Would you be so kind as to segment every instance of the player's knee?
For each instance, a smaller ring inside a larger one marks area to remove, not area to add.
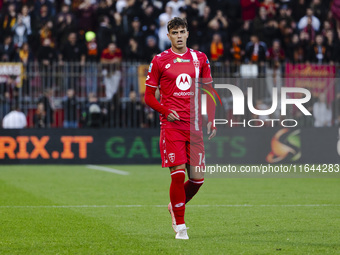
[[[169,167],[170,171],[172,172],[179,169],[185,169],[185,164],[180,165],[171,167]]]

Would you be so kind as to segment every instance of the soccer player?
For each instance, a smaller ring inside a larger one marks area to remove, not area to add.
[[[195,171],[196,166],[204,167],[205,160],[204,151],[202,126],[200,86],[207,89],[212,88],[212,81],[209,62],[206,55],[201,52],[187,48],[187,39],[189,35],[188,28],[186,20],[176,17],[169,21],[167,25],[168,37],[171,43],[171,48],[155,56],[151,62],[146,80],[145,102],[152,108],[160,113],[161,128],[160,141],[160,149],[162,160],[162,167],[169,167],[171,178],[169,211],[172,217],[172,226],[176,234],[175,239],[189,239],[184,219],[185,209],[185,205],[198,191],[204,181],[203,171]],[[208,118],[207,131],[211,140],[216,134],[216,128],[212,125],[215,113],[215,107],[212,100],[208,100],[207,107]],[[160,102],[156,101],[155,94],[157,88],[159,88],[160,94]],[[189,180],[184,183],[185,179],[185,170],[186,168]]]

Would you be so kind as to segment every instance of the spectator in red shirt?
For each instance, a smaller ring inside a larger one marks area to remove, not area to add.
[[[276,87],[279,92],[282,86],[282,79],[281,81],[282,73],[282,63],[283,63],[285,59],[285,55],[284,51],[281,46],[281,44],[279,40],[274,40],[272,44],[272,47],[268,50],[268,54],[267,58],[269,62],[269,66],[266,73],[267,88],[270,95],[272,95],[272,87]],[[273,116],[278,117],[278,112],[275,112]]]
[[[111,42],[106,49],[104,49],[101,55],[101,62],[103,65],[103,69],[102,73],[104,77],[104,82],[106,89],[106,98],[107,100],[111,100],[113,96],[117,93],[119,86],[119,85],[121,78],[120,64],[122,59],[122,55],[121,50],[117,47],[115,43]]]
[[[278,40],[274,40],[273,42],[272,49],[271,47],[268,51],[268,58],[271,67],[275,69],[277,69],[280,65],[285,59],[285,55],[284,51],[281,47],[280,41]]]
[[[243,21],[252,20],[256,17],[258,6],[259,8],[260,4],[258,0],[241,0],[242,16]]]

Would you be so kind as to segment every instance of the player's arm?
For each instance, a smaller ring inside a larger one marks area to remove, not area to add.
[[[159,103],[155,96],[155,93],[157,88],[146,85],[145,98],[145,103],[151,107],[153,109],[163,115],[166,116],[168,121],[172,122],[176,120],[180,120],[178,115],[176,111],[170,110],[163,106]]]
[[[209,136],[209,140],[216,136],[216,132],[217,130],[215,126],[214,127],[215,111],[216,109],[214,100],[209,95],[207,98],[207,111],[208,117],[207,132]],[[204,85],[204,86],[211,94],[214,98],[213,87],[212,88],[213,81],[211,75],[210,64],[207,57],[205,55],[205,60],[202,69],[202,78]]]
[[[180,120],[178,115],[177,112],[172,110],[168,109],[159,103],[155,96],[155,93],[157,89],[159,82],[160,76],[160,72],[158,64],[156,59],[154,58],[151,63],[149,69],[148,75],[146,81],[145,102],[148,105],[153,109],[166,117],[168,121],[172,122],[176,120]]]

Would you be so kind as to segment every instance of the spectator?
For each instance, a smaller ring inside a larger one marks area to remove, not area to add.
[[[240,1],[241,5],[242,15],[242,20],[245,21],[251,20],[251,21],[256,17],[257,9],[259,8],[260,4],[258,0],[242,0]]]
[[[258,36],[256,35],[252,35],[250,41],[246,46],[246,51],[245,55],[246,59],[246,62],[255,63],[259,63],[263,66],[266,59],[266,46],[263,42],[259,41]]]
[[[1,62],[11,62],[16,60],[17,59],[17,55],[13,44],[12,41],[12,37],[9,35],[4,38],[3,44],[0,45],[0,50]]]
[[[295,22],[297,22],[305,15],[307,6],[306,0],[297,0],[293,1],[292,10],[293,8],[293,17]]]
[[[67,4],[63,4],[61,8],[61,12],[56,16],[55,25],[56,33],[56,37],[58,45],[62,45],[66,43],[67,41],[67,37],[71,32],[76,31],[76,23],[74,15],[70,12],[70,8]]]
[[[47,66],[51,67],[53,63],[57,60],[57,53],[55,49],[56,48],[51,47],[51,41],[49,38],[45,38],[42,43],[37,53],[37,58],[40,63],[47,67]]]
[[[316,127],[327,127],[331,126],[332,116],[332,112],[328,105],[327,104],[327,99],[325,94],[324,93],[320,93],[318,101],[314,103],[313,107],[314,125]]]
[[[175,16],[173,13],[173,11],[171,5],[167,5],[166,9],[165,7],[165,12],[160,15],[159,18],[160,26],[158,31],[159,45],[158,43],[160,51],[164,51],[166,49],[170,47],[170,42],[167,36],[168,33],[167,28],[167,23]]]
[[[37,105],[37,108],[33,118],[34,127],[37,128],[46,128],[48,125],[47,119],[46,112],[44,108],[44,104],[41,102],[40,101]]]
[[[130,40],[128,38],[130,38],[132,37],[136,39],[139,45],[143,46],[143,45],[145,41],[144,33],[141,29],[141,23],[138,17],[134,17],[134,18],[131,24],[131,30],[128,37],[126,40],[126,41]]]
[[[147,62],[151,62],[151,61],[155,55],[159,54],[161,51],[158,47],[156,42],[156,38],[153,36],[148,36],[146,39],[146,46],[144,52],[144,60]]]
[[[19,105],[16,105],[12,110],[11,112],[10,112],[3,118],[2,125],[4,129],[22,129],[26,127],[27,126],[27,122],[25,114],[22,112],[21,111]]]
[[[86,58],[86,53],[85,46],[77,42],[77,34],[73,32],[68,35],[68,42],[62,46],[61,52],[59,55],[59,60],[61,65],[67,62],[64,68],[66,74],[65,85],[68,88],[75,88],[73,89],[79,88],[80,67],[78,63],[82,66],[84,66]]]
[[[89,31],[85,33],[86,43],[86,47],[87,51],[86,60],[87,61],[86,68],[86,83],[87,95],[89,95],[89,93],[93,93],[95,96],[97,93],[97,78],[98,74],[97,69],[97,65],[99,61],[98,44],[97,46],[96,35],[93,31]]]
[[[113,17],[115,9],[115,7],[113,1],[114,0],[101,0],[103,1],[99,1],[98,8],[96,10],[96,14],[95,12],[96,17],[97,17],[105,16],[112,17],[111,22],[113,22]]]
[[[85,128],[86,127],[97,128],[102,127],[103,123],[103,117],[104,113],[102,107],[101,107],[98,99],[95,95],[94,93],[90,93],[88,97],[88,102],[84,111],[82,115],[83,120]]]
[[[244,22],[243,23],[243,24],[241,28],[238,32],[238,33],[240,36],[241,41],[244,43],[245,43],[250,41],[250,38],[252,34],[252,29],[253,31],[252,25],[250,21],[246,21]]]
[[[184,7],[185,6],[185,2],[182,0],[172,0],[168,1],[165,8],[170,7],[172,10],[172,15],[175,17],[179,17],[180,15],[180,9]]]
[[[55,107],[54,102],[52,96],[53,96],[53,92],[52,88],[47,88],[49,89],[45,89],[44,92],[43,96],[38,99],[38,103],[43,103],[46,114],[47,123],[46,127],[50,127],[53,125],[54,121],[54,113]]]
[[[300,48],[300,54],[302,54],[303,58],[300,58],[303,62],[310,61],[310,53],[312,49],[311,48],[311,41],[308,33],[301,31],[300,34],[300,38],[299,38],[301,50]]]
[[[244,55],[245,54],[244,49],[242,42],[240,38],[240,36],[236,35],[235,34],[232,38],[232,44],[230,50],[232,61],[235,65],[240,65]]]
[[[34,57],[31,51],[27,42],[25,43],[23,43],[23,44],[19,50],[19,53],[18,53],[20,61],[23,63],[24,67],[27,67],[29,63],[29,62],[33,62],[34,58]]]
[[[217,61],[221,60],[224,54],[224,47],[221,36],[217,33],[213,35],[213,38],[210,47],[210,57],[211,61]]]
[[[315,45],[314,43],[313,49],[311,52],[310,61],[316,63],[320,64],[329,62],[329,57],[328,59],[329,54],[329,50],[323,42],[324,40],[323,36],[320,34],[316,36]]]
[[[285,59],[285,55],[284,51],[281,47],[281,44],[279,40],[274,40],[272,47],[268,50],[268,58],[270,67],[274,69],[279,69],[279,68]]]
[[[326,34],[328,31],[332,31],[333,29],[332,25],[331,25],[330,21],[326,20],[325,19],[322,26],[322,30],[321,32],[323,36],[326,36]]]
[[[45,5],[41,5],[40,10],[40,11],[37,15],[36,13],[34,24],[34,33],[39,33],[39,32],[43,26],[44,24],[45,26],[48,22],[52,20],[51,16],[49,14],[50,10],[48,6],[49,5],[43,4]]]
[[[336,24],[337,32],[340,33],[340,0],[334,0],[331,7],[331,11],[333,16],[336,21]]]
[[[0,21],[1,32],[0,35],[2,40],[8,36],[11,36],[12,34],[12,29],[15,25],[17,21],[16,7],[15,4],[11,3],[8,6],[8,10],[5,14],[1,16]]]
[[[264,31],[265,25],[267,22],[267,12],[266,8],[262,6],[262,7],[259,8],[259,15],[254,19],[253,24],[253,28],[254,34],[258,35],[259,39],[263,41],[264,39]]]
[[[84,32],[85,31],[92,31],[94,30],[95,12],[95,6],[93,5],[91,0],[85,0],[79,5],[78,10],[78,29]]]
[[[101,54],[103,50],[107,47],[109,43],[113,41],[114,35],[114,31],[110,24],[110,21],[108,17],[107,16],[103,16],[99,18],[100,23],[97,34],[98,50],[99,54]]]
[[[312,0],[311,5],[310,3],[310,8],[312,9],[314,14],[320,21],[324,20],[327,14],[326,15],[326,11],[329,6],[324,6],[321,2],[321,0]]]
[[[22,20],[25,25],[27,29],[27,35],[30,36],[32,34],[31,21],[32,20],[31,15],[29,9],[27,5],[23,5],[21,11],[21,15],[20,15],[22,19]]]
[[[126,49],[125,58],[127,61],[134,62],[133,64],[127,66],[125,70],[126,77],[125,80],[124,92],[124,96],[127,97],[129,96],[129,92],[132,90],[136,91],[137,95],[139,90],[138,77],[136,74],[138,74],[138,69],[136,63],[142,61],[143,57],[143,51],[141,47],[139,45],[136,39],[130,37],[129,44]]]
[[[269,95],[273,95],[272,94],[273,87],[276,87],[280,92],[282,85],[282,65],[285,59],[285,55],[284,51],[281,47],[281,44],[279,40],[274,40],[272,46],[268,51],[268,56],[267,58],[269,62],[269,66],[267,70],[266,71],[266,82],[267,88]]]
[[[329,59],[330,63],[331,64],[335,64],[333,63],[337,61],[337,56],[338,56],[335,52],[335,43],[334,34],[333,30],[328,30],[325,35],[326,39],[326,44],[325,42],[326,47],[328,50],[326,54],[327,54],[327,58]]]
[[[265,8],[266,12],[266,13],[270,19],[275,17],[276,15],[276,5],[273,0],[264,0],[264,2],[260,5],[263,6]]]
[[[39,31],[40,41],[40,46],[46,38],[50,39],[51,47],[53,47],[55,46],[54,41],[53,30],[53,23],[52,21],[48,21],[45,25],[44,23]]]
[[[311,8],[307,8],[306,13],[306,15],[299,20],[298,25],[298,29],[302,30],[306,28],[310,24],[315,31],[319,31],[320,27],[320,20],[316,17],[313,15],[313,11]]]
[[[125,115],[124,113],[125,119],[125,126],[129,128],[138,128],[142,127],[143,123],[143,119],[144,109],[142,108],[142,104],[137,100],[137,96],[136,92],[132,90],[129,94],[129,100],[126,104]]]
[[[18,16],[18,19],[16,24],[12,28],[14,36],[13,35],[13,40],[15,47],[19,47],[19,49],[22,45],[24,43],[28,41],[28,31],[26,26],[23,22],[23,20],[21,16]]]
[[[274,39],[277,38],[283,38],[283,40],[286,36],[288,40],[288,44],[290,42],[291,34],[292,31],[290,27],[285,27],[282,33],[281,32],[279,28],[279,24],[278,23],[275,19],[270,19],[272,20],[268,20],[264,25],[264,29],[262,34],[263,36],[263,40],[266,44],[267,45],[272,45]],[[286,45],[285,43],[284,46]]]
[[[55,16],[56,9],[55,11],[55,9],[52,2],[48,0],[36,0],[35,3],[34,8],[35,12],[35,16],[39,16],[41,15],[45,16],[45,13],[48,18],[53,17]],[[46,8],[41,9],[44,5]],[[46,10],[46,14],[45,12]]]
[[[78,104],[77,99],[75,95],[75,91],[72,87],[67,90],[67,94],[62,103],[64,112],[64,120],[63,124],[64,128],[77,128],[78,126]]]
[[[119,128],[123,127],[124,114],[123,111],[122,107],[121,98],[119,94],[117,92],[108,103],[107,110],[108,108],[108,115],[107,113],[108,119],[108,126],[111,127]]]
[[[18,55],[20,60],[23,64],[24,68],[24,74],[22,78],[23,80],[23,94],[25,95],[29,95],[29,80],[27,76],[27,74],[29,70],[29,65],[34,61],[34,57],[32,52],[29,47],[28,42],[24,43],[20,49],[19,48]]]
[[[128,0],[127,3],[126,7],[123,10],[121,14],[122,18],[122,30],[125,36],[126,35],[128,34],[129,26],[131,23],[134,17],[140,17],[142,13],[142,10],[140,6],[140,2],[135,0]]]
[[[160,11],[155,7],[151,4],[148,4],[144,10],[144,12],[142,15],[141,20],[143,21],[142,24],[142,31],[143,31],[145,36],[153,35],[154,37],[156,34],[157,25],[159,13]]]
[[[219,34],[223,43],[224,44],[228,39],[229,34],[228,25],[229,24],[227,20],[223,15],[222,11],[217,11],[216,15],[211,19],[207,25],[207,31],[206,31],[204,36],[205,40],[202,43],[202,50],[208,52],[209,52],[210,48],[211,42],[213,39],[214,34]]]
[[[104,82],[106,90],[106,98],[107,100],[111,100],[113,96],[117,93],[119,87],[121,76],[120,66],[122,59],[122,55],[121,51],[117,46],[116,44],[112,42],[108,46],[108,48],[103,51],[101,57],[101,62],[103,66],[103,70]]]
[[[37,54],[37,59],[40,65],[41,70],[42,84],[44,89],[51,88],[52,88],[53,82],[53,77],[50,75],[48,75],[52,72],[53,68],[53,63],[54,65],[57,60],[57,55],[56,50],[52,47],[51,46],[51,41],[49,38],[45,38],[42,44],[39,48]]]
[[[309,17],[307,19],[307,26],[303,28],[303,30],[307,35],[308,33],[308,37],[310,41],[310,44],[314,44],[315,41],[316,31],[312,25],[312,19],[313,18]]]

